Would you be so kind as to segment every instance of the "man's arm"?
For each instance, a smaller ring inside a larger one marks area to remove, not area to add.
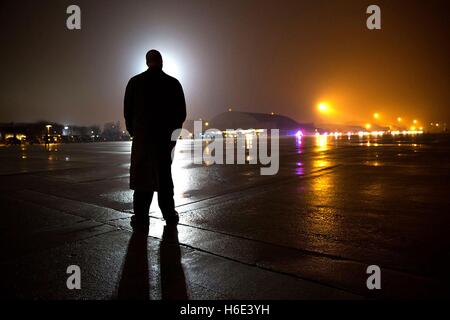
[[[184,93],[181,85],[177,80],[177,88],[175,98],[175,120],[176,128],[182,128],[183,123],[186,119],[187,114],[186,109],[186,105]]]
[[[133,98],[132,80],[130,80],[127,85],[125,92],[124,103],[124,115],[126,127],[126,129],[132,138],[134,136],[133,127],[133,115],[134,117],[133,110],[134,109],[133,102]]]

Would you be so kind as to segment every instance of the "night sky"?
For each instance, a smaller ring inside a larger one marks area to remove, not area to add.
[[[317,121],[340,122],[365,121],[378,111],[388,123],[398,116],[425,121],[450,121],[450,70],[449,66],[450,46],[449,1],[356,1],[351,0],[239,1],[205,1],[195,0],[173,1],[114,1],[110,0],[80,1],[19,1],[3,0],[0,5],[1,63],[0,122],[49,120],[67,124],[102,124],[108,121],[123,120],[122,112],[124,88],[130,77],[145,70],[145,53],[152,48],[160,50],[166,63],[168,73],[178,77],[185,90],[189,118],[209,118],[231,107],[235,110],[258,112],[274,112],[290,116],[299,121]],[[71,4],[80,5],[82,12],[82,31],[69,31],[66,27],[66,7]],[[366,7],[377,3],[382,9],[382,31],[369,31],[366,27]],[[316,108],[318,101],[328,101],[337,111],[333,119],[318,119]]]

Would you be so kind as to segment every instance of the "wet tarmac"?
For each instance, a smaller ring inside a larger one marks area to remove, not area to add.
[[[149,238],[132,235],[129,222],[132,211],[132,193],[127,186],[131,143],[121,142],[53,145],[47,150],[40,146],[0,146],[0,184],[2,297],[65,299],[181,299],[324,299],[449,297],[450,244],[449,235],[450,217],[449,176],[450,140],[448,136],[399,136],[393,137],[325,137],[284,138],[280,139],[280,169],[276,176],[260,176],[260,165],[197,165],[192,162],[191,141],[183,140],[178,142],[173,167],[177,209],[181,215],[178,230],[166,230],[155,199],[152,205]],[[66,268],[72,264],[79,265],[82,271],[82,290],[68,290]],[[381,268],[382,290],[367,290],[366,267],[377,264]]]

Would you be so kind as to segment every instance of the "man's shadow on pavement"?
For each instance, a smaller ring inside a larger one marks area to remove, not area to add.
[[[150,286],[148,256],[148,241],[148,232],[137,231],[132,234],[129,242],[117,293],[117,299],[138,300],[148,300],[150,296]],[[176,225],[172,226],[170,225],[164,227],[162,238],[159,249],[160,261],[161,299],[166,300],[184,300],[188,299],[185,277],[181,261],[181,253],[178,238],[178,231]]]
[[[160,244],[160,266],[161,288],[161,299],[166,300],[187,300],[188,298],[185,277],[184,271],[181,262],[181,252],[178,237],[178,231],[176,225],[168,225],[164,227],[162,241]]]
[[[129,242],[127,251],[123,266],[121,277],[117,294],[117,299],[144,300],[149,300],[149,287],[150,283],[149,276],[147,246],[148,236],[148,232],[139,231],[137,232],[133,232]]]

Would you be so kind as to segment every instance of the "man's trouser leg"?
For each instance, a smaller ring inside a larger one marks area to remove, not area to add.
[[[161,153],[159,161],[159,178],[158,199],[158,203],[162,213],[164,219],[166,220],[171,218],[176,215],[174,199],[173,180],[172,181],[171,166],[172,162],[171,155],[171,150],[165,150]]]
[[[158,203],[164,218],[165,219],[169,218],[174,215],[175,215],[175,207],[174,198],[173,200],[174,195],[173,188],[169,187],[164,188],[158,191]]]
[[[153,194],[153,192],[140,191],[136,190],[134,192],[133,199],[134,217],[133,217],[136,222],[143,223],[147,223],[148,225],[149,217],[149,211],[152,200]]]

